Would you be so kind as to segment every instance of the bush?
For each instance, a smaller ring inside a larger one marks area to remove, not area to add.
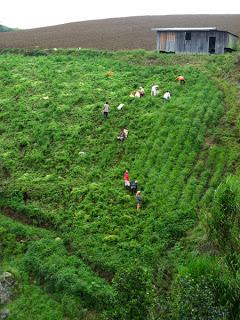
[[[223,298],[227,294],[229,293],[228,289],[224,282],[224,277],[221,279],[222,271],[216,260],[209,258],[198,258],[191,262],[190,262],[188,266],[180,269],[178,274],[173,284],[173,303],[171,309],[174,315],[174,319],[188,320],[210,319],[208,320],[228,319],[228,309]]]
[[[61,241],[47,239],[43,239],[30,244],[24,259],[25,268],[30,273],[34,274],[39,280],[43,280],[50,291],[56,292],[60,291],[69,295],[78,296],[80,295],[84,297],[84,302],[99,309],[105,308],[113,303],[115,296],[114,289],[102,279],[95,275],[80,259],[75,256],[68,256],[66,250]]]
[[[139,265],[134,266],[130,266],[126,269],[119,270],[115,276],[113,280],[113,287],[118,291],[117,298],[117,305],[115,305],[113,314],[115,319],[132,320],[144,320],[148,319],[153,301],[153,293],[152,289],[151,278],[149,272]]]
[[[239,252],[240,246],[239,236],[240,220],[240,194],[239,179],[233,176],[229,176],[224,183],[220,184],[215,193],[212,210],[209,216],[208,223],[208,232],[209,238],[215,240],[221,249],[225,252],[234,251]]]

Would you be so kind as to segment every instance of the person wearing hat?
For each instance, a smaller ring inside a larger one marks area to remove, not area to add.
[[[135,91],[131,92],[130,97],[135,97],[140,98],[144,96],[145,94],[144,88],[143,87],[139,87],[139,89]]]
[[[181,85],[184,84],[185,84],[185,78],[183,76],[179,76],[175,79],[178,80]]]
[[[141,191],[137,191],[137,192],[135,196],[136,200],[136,209],[139,211],[141,207],[142,203]]]

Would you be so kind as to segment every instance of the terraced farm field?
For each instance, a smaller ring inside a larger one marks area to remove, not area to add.
[[[15,274],[19,284],[13,300],[9,305],[11,319],[227,319],[239,319],[237,306],[239,279],[224,260],[226,253],[207,233],[209,222],[207,213],[214,209],[216,189],[229,173],[238,172],[238,158],[237,89],[235,74],[238,55],[214,56],[188,56],[160,55],[150,52],[108,52],[80,50],[59,50],[51,53],[44,51],[29,51],[24,54],[5,53],[0,56],[0,146],[1,162],[0,203],[1,209],[0,220],[1,260],[0,271],[9,270]],[[131,178],[137,178],[143,198],[143,205],[140,211],[136,211],[135,198],[123,187],[123,173],[127,168]],[[147,93],[142,99],[130,98],[129,93],[142,85]],[[127,127],[130,136],[122,144],[116,140],[121,127]],[[103,119],[102,110],[104,102],[109,100],[110,108],[109,119]],[[152,84],[159,84],[161,94],[151,98],[150,91]],[[180,73],[186,76],[186,84],[182,86],[174,80]],[[171,101],[164,103],[161,95],[168,90],[172,93]],[[119,111],[116,106],[124,102],[124,108]]]

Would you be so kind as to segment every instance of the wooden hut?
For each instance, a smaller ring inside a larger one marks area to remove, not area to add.
[[[231,33],[232,32],[218,30],[216,27],[208,27],[204,28],[153,28],[152,30],[156,32],[157,38],[156,44],[157,46],[157,51],[169,52],[182,53],[197,53],[204,54],[202,53],[220,54],[233,51],[235,44],[238,39],[238,36]]]

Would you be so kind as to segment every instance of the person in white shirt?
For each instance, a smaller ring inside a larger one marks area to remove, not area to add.
[[[140,98],[141,96],[140,92],[138,91],[136,91],[134,95],[134,97]]]
[[[163,97],[164,101],[169,101],[171,97],[171,93],[168,91],[164,93]]]
[[[135,97],[140,98],[144,96],[145,94],[145,92],[143,87],[139,87],[139,89],[135,91],[133,91],[130,95],[130,97]]]
[[[140,97],[143,97],[145,94],[144,88],[142,87],[139,88]]]
[[[127,140],[128,134],[128,130],[126,128],[122,128],[118,137],[116,138],[121,142],[123,142],[126,138]]]
[[[105,119],[107,119],[110,109],[110,107],[108,103],[109,102],[106,102],[103,107],[103,115]]]
[[[159,86],[157,85],[153,85],[151,89],[151,96],[158,96],[159,92]]]

